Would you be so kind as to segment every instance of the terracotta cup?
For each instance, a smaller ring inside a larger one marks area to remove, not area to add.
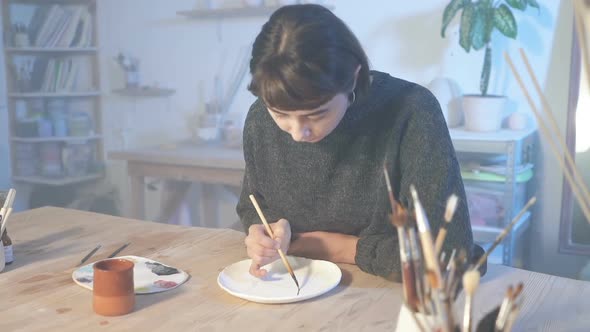
[[[127,314],[133,311],[135,303],[134,282],[133,273],[134,263],[128,260],[122,259],[109,259],[96,262],[93,266],[94,273],[93,288],[93,309],[97,314],[107,316],[115,316]]]

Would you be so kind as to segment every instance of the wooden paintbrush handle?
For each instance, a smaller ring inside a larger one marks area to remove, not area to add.
[[[443,244],[446,237],[447,231],[447,223],[444,223],[441,227],[438,234],[436,238],[435,247],[435,253],[436,257],[439,257],[440,255]]]
[[[281,249],[277,249],[278,252],[280,257],[287,269],[290,274],[294,274],[293,270],[284,253]]]

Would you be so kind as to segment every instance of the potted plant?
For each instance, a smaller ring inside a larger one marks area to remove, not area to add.
[[[516,39],[518,32],[518,26],[513,13],[514,9],[522,11],[526,10],[529,6],[539,9],[539,5],[536,0],[451,0],[443,12],[441,35],[444,39],[446,29],[455,16],[460,12],[459,44],[467,52],[485,50],[483,65],[480,76],[480,94],[463,96],[463,108],[465,119],[465,126],[467,130],[480,131],[494,131],[500,129],[507,101],[505,96],[492,95],[488,94],[488,89],[492,64],[491,60],[492,52],[492,31],[497,30],[503,35],[509,38]]]

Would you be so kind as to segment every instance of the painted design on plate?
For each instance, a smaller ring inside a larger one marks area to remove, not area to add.
[[[131,260],[134,264],[134,285],[136,294],[145,294],[161,292],[173,289],[179,286],[187,280],[190,276],[186,272],[164,264],[147,258],[135,256],[122,256],[115,258]],[[72,275],[73,280],[79,285],[85,288],[92,290],[93,284],[93,262],[75,270]]]
[[[175,268],[163,265],[157,262],[152,263],[150,262],[145,262],[145,265],[149,268],[150,268],[153,273],[159,275],[159,276],[166,275],[171,275],[179,273],[179,271]]]

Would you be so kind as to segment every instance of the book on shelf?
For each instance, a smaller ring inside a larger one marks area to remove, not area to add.
[[[17,92],[53,92],[60,93],[84,91],[89,91],[91,84],[86,76],[84,72],[89,66],[88,60],[80,56],[52,57],[38,56],[26,58],[25,60],[18,58],[13,59],[14,68],[13,73],[17,82],[27,81],[29,83],[17,86]]]
[[[34,45],[38,47],[88,47],[92,45],[92,17],[86,5],[66,5],[55,4],[51,5],[38,5],[31,20],[29,31],[29,36],[30,40],[34,41]]]

